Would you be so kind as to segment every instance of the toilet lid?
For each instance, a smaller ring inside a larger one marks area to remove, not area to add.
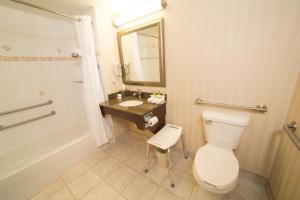
[[[203,147],[202,147],[197,151],[195,159],[195,169],[198,174],[199,178],[206,183],[216,187],[225,187],[231,184],[238,176],[239,170],[239,166],[238,161],[232,151],[233,150],[228,150],[224,149],[207,144]]]

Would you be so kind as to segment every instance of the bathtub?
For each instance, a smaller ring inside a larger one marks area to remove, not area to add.
[[[52,136],[43,140],[37,141],[21,148],[10,151],[0,155],[0,200],[23,200],[29,198],[48,185],[64,173],[65,169],[69,167],[74,163],[77,162],[97,148],[91,136],[88,132],[78,132],[70,131],[69,133],[59,134]]]

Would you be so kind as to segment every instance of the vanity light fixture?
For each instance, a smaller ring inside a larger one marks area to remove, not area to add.
[[[125,24],[138,19],[144,16],[146,16],[162,10],[166,8],[167,6],[167,1],[165,0],[152,0],[148,3],[145,3],[127,10],[118,14],[113,20],[113,24],[118,27]]]

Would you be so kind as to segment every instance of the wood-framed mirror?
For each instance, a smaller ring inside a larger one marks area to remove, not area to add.
[[[129,85],[154,86],[158,86],[163,87],[166,85],[165,80],[165,70],[164,47],[164,40],[163,21],[163,17],[161,19],[144,24],[140,26],[124,30],[117,33],[119,53],[120,60],[122,68],[122,73],[123,83]]]

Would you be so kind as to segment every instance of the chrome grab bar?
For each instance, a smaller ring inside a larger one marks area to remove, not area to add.
[[[51,111],[49,114],[42,115],[38,117],[33,118],[19,122],[12,124],[4,126],[0,125],[0,131],[4,131],[3,130],[18,126],[23,124],[27,124],[27,123],[35,121],[41,119],[51,116],[55,115],[56,113],[55,111]]]
[[[199,98],[197,98],[194,103],[199,104],[209,105],[213,106],[228,107],[226,108],[240,109],[252,111],[263,113],[267,112],[267,110],[268,110],[266,105],[262,104],[259,105],[255,107],[244,106],[240,105],[236,105],[220,103],[214,102],[209,102]]]
[[[43,106],[52,104],[53,102],[52,100],[48,100],[47,102],[34,105],[24,107],[10,110],[6,111],[0,112],[0,116],[13,113],[18,112],[25,110],[26,110],[34,108]]]
[[[297,136],[295,132],[296,132],[296,124],[295,122],[293,123],[293,122],[285,125],[284,126],[283,128],[286,133],[287,133],[291,140],[300,152],[300,138],[298,137]],[[290,125],[292,124],[293,126]]]

